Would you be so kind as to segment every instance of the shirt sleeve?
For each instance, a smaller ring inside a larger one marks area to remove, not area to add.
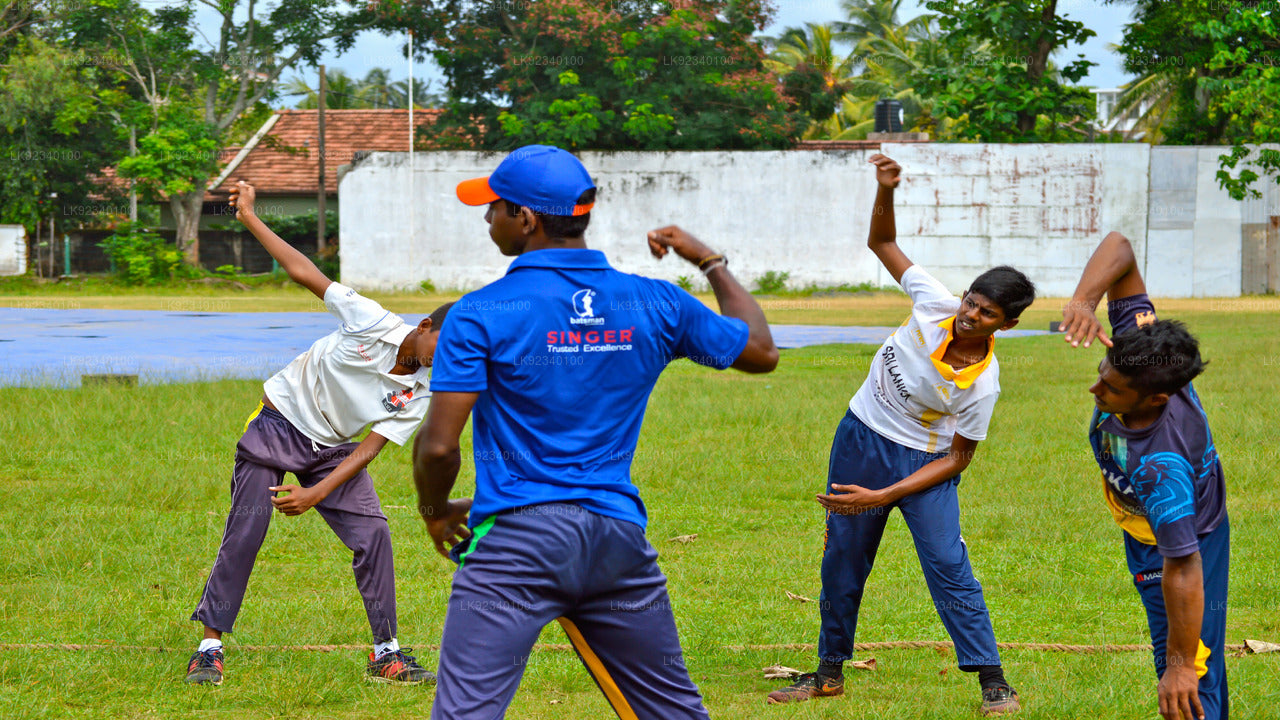
[[[918,305],[939,302],[955,303],[956,298],[943,284],[918,265],[911,265],[903,274],[900,281],[901,288],[910,298],[913,305]]]
[[[389,312],[378,303],[361,295],[351,288],[335,282],[330,284],[325,293],[324,301],[327,310],[341,321],[343,334],[355,337],[381,338],[387,331],[404,322],[399,316]]]
[[[431,387],[431,392],[481,392],[487,389],[487,375],[489,355],[489,339],[476,303],[469,303],[464,296],[451,310],[441,329],[433,360]]]
[[[1156,318],[1155,309],[1148,295],[1143,293],[1109,301],[1107,307],[1108,317],[1112,327],[1112,335],[1120,335],[1129,330],[1155,322]]]
[[[1000,392],[996,391],[983,396],[970,405],[964,408],[957,416],[956,434],[973,441],[982,441],[986,439],[989,425],[994,413],[994,409]]]
[[[399,413],[371,425],[370,430],[376,432],[397,445],[402,446],[411,438],[423,421],[429,406],[430,392],[425,390],[420,394],[416,394],[408,400],[404,408]]]
[[[1195,510],[1193,488],[1193,468],[1187,459],[1178,454],[1170,452],[1158,452],[1142,457],[1138,466],[1129,476],[1136,495],[1142,505],[1156,539],[1157,550],[1164,557],[1183,557],[1199,549],[1195,531]]]
[[[749,328],[745,321],[735,318],[723,316],[713,311],[684,290],[672,286],[678,295],[673,302],[679,310],[678,323],[674,352],[699,364],[719,369],[725,369],[733,364],[745,348],[749,338]]]

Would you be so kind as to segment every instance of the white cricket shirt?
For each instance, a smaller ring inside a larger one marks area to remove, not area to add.
[[[301,432],[320,445],[333,446],[349,442],[366,427],[401,446],[413,435],[425,416],[429,401],[429,368],[423,366],[410,375],[391,375],[400,343],[415,329],[398,316],[336,281],[327,288],[324,299],[327,310],[342,322],[340,329],[320,339],[264,384],[265,393],[281,414]]]
[[[850,409],[861,421],[881,435],[903,446],[930,452],[948,451],[955,433],[975,441],[984,440],[1000,389],[998,381],[999,367],[993,352],[994,338],[990,341],[986,358],[958,372],[941,361],[952,335],[953,322],[961,301],[918,265],[913,265],[902,274],[901,285],[913,302],[911,316],[884,343],[873,359],[867,378],[849,403]]]

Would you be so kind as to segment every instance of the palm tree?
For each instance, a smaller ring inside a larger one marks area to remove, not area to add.
[[[842,0],[841,5],[848,20],[831,23],[837,40],[849,42],[855,45],[870,36],[882,36],[887,31],[899,27],[898,13],[902,0]]]
[[[836,51],[833,42],[833,29],[827,25],[808,23],[806,28],[786,28],[780,37],[773,41],[774,49],[766,60],[766,67],[781,76],[784,91],[797,102],[806,114],[814,121],[805,133],[805,138],[825,136],[824,124],[830,120],[858,64],[858,58],[852,53],[842,57]]]
[[[905,126],[910,128],[933,127],[932,102],[912,88],[912,80],[922,69],[945,64],[945,53],[934,16],[924,15],[900,25],[881,27],[879,34],[867,34],[857,44],[854,51],[864,71],[844,84],[846,91],[841,99],[838,111],[817,129],[812,129],[812,136],[833,139],[864,139],[874,128],[874,110],[877,99],[895,99],[902,103]]]
[[[349,77],[340,69],[326,70],[326,92],[325,105],[326,109],[352,109],[373,107],[366,96],[360,82]],[[285,86],[282,94],[286,96],[305,96],[295,107],[299,109],[318,109],[318,89],[312,87],[300,76],[295,76]]]
[[[1166,66],[1152,65],[1151,69],[1122,86],[1122,92],[1117,100],[1112,116],[1115,121],[1135,120],[1134,126],[1124,133],[1126,139],[1142,138],[1146,142],[1157,144],[1162,140],[1164,123],[1172,117],[1172,110],[1178,97],[1179,85],[1189,80],[1194,81],[1196,68],[1185,68],[1182,75]],[[1111,43],[1108,48],[1113,52],[1120,52],[1120,46]]]

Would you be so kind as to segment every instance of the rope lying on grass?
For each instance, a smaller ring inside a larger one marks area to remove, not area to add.
[[[1151,651],[1151,644],[1087,645],[1075,645],[1055,643],[1035,643],[999,642],[999,649],[1088,654]],[[109,644],[11,643],[0,644],[0,651],[23,650],[64,650],[73,651],[96,650],[121,650],[151,652],[167,652],[179,649],[171,648]],[[861,651],[904,649],[951,649],[954,643],[947,641],[892,641],[888,642],[855,643],[854,650]],[[340,645],[303,645],[281,646],[257,645],[235,645],[233,649],[247,651],[307,651],[330,652],[345,650],[365,650],[369,644],[344,644]],[[751,651],[814,651],[817,646],[812,643],[741,645],[725,645],[723,649],[736,652]],[[569,644],[539,643],[533,649],[544,651],[570,651],[574,648]],[[1234,653],[1243,653],[1245,644],[1227,644],[1226,649]],[[414,646],[424,650],[439,650],[437,643]],[[189,648],[181,648],[182,653]]]

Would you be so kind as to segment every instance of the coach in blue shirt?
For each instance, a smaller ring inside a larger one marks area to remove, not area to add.
[[[460,183],[457,196],[467,205],[486,205],[490,237],[504,255],[516,257],[503,278],[463,297],[453,308],[436,347],[430,412],[414,446],[420,512],[438,551],[457,561],[442,641],[438,688],[431,718],[502,717],[519,683],[524,663],[543,626],[557,619],[620,718],[706,718],[707,713],[684,665],[665,582],[644,532],[647,514],[629,473],[648,397],[660,373],[674,358],[685,357],[703,365],[761,373],[774,370],[779,357],[761,308],[728,271],[726,259],[674,225],[648,233],[649,250],[659,259],[671,251],[700,268],[716,294],[721,316],[671,283],[618,272],[583,240],[596,192],[589,174],[572,154],[550,146],[528,146],[512,152],[490,176]],[[474,499],[448,500],[460,466],[459,436],[471,414],[477,487]]]

